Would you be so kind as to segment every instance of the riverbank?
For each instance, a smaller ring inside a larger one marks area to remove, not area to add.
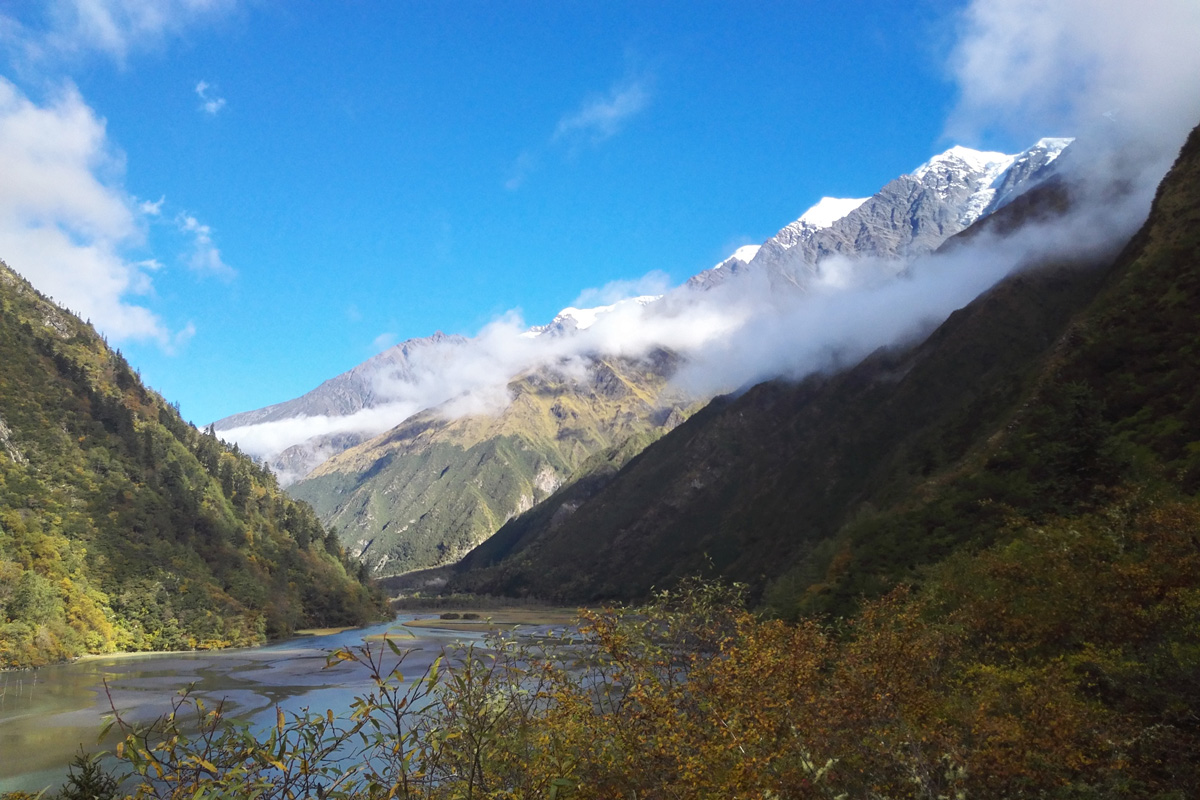
[[[163,650],[117,651],[106,653],[86,653],[70,659],[28,667],[0,667],[0,674],[30,672],[49,667],[93,661],[101,659],[126,659],[153,656],[184,655],[240,649],[251,647],[263,647],[283,643],[296,639],[337,635],[358,629],[364,629],[374,627],[380,623],[363,626],[342,626],[322,628],[307,628],[294,631],[290,636],[280,639],[273,639],[253,645],[241,645],[224,648],[200,648],[184,650]]]
[[[65,778],[68,764],[79,751],[113,750],[120,737],[115,729],[99,744],[96,738],[111,710],[110,700],[131,723],[147,723],[170,711],[185,688],[211,708],[220,703],[229,717],[263,729],[273,726],[279,709],[289,716],[313,709],[348,716],[355,699],[374,688],[368,669],[344,661],[326,669],[330,651],[358,647],[386,634],[405,650],[405,671],[420,675],[441,654],[443,647],[478,639],[480,634],[464,631],[407,629],[405,618],[316,637],[310,632],[257,647],[199,651],[102,654],[38,668],[36,672],[10,674],[7,691],[0,695],[0,791],[54,792]]]

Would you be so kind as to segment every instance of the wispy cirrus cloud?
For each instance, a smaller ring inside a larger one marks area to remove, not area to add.
[[[636,78],[627,78],[613,85],[605,93],[589,95],[575,110],[560,117],[544,149],[566,148],[569,153],[576,153],[581,147],[598,145],[620,133],[630,121],[650,105],[652,98],[650,77],[644,75]],[[522,152],[511,165],[503,184],[506,191],[515,191],[524,186],[528,178],[540,168],[542,159],[541,148],[532,148]]]
[[[214,245],[211,227],[201,222],[194,216],[182,211],[175,218],[175,224],[180,232],[190,236],[192,245],[190,254],[186,255],[186,262],[191,269],[199,273],[230,279],[236,274],[235,270],[222,260],[219,249]]]
[[[219,17],[234,9],[240,0],[50,0],[40,4],[28,4],[24,9],[0,12],[0,41],[25,63],[37,65],[56,59],[99,53],[123,65],[133,51],[161,46],[168,38],[199,22]]]
[[[605,141],[620,132],[629,121],[649,105],[651,97],[647,79],[640,78],[624,81],[613,86],[606,93],[587,98],[578,109],[562,117],[555,128],[552,140],[558,142],[564,141],[598,143]]]
[[[536,169],[538,159],[529,151],[524,151],[515,161],[504,184],[505,188],[510,191],[514,191],[520,188],[525,182],[530,173]]]
[[[210,116],[214,116],[226,105],[226,98],[217,95],[212,91],[216,88],[204,80],[200,80],[195,87],[195,92],[201,100],[200,110]]]

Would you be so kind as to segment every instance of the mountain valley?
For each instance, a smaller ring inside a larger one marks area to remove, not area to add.
[[[484,413],[460,411],[477,389],[460,375],[470,369],[473,340],[441,335],[402,343],[298,399],[219,420],[214,429],[261,456],[291,484],[289,491],[312,504],[325,523],[338,526],[345,546],[364,557],[378,576],[452,563],[508,521],[584,475],[578,471],[587,460],[615,448],[629,457],[708,401],[715,391],[682,384],[675,374],[704,348],[677,333],[716,315],[756,314],[754,294],[761,281],[777,304],[843,283],[895,279],[907,264],[1054,175],[1054,164],[1071,139],[1044,139],[1016,156],[954,147],[863,200],[824,199],[761,246],[747,246],[664,297],[648,296],[594,309],[567,308],[553,321],[518,334],[528,348],[515,364],[516,373],[493,380]],[[424,385],[445,375],[451,376],[443,399],[372,439],[372,432],[387,416],[403,418]],[[273,429],[294,431],[293,440],[314,428],[332,431],[263,450],[254,445],[256,435]],[[606,382],[624,387],[634,404],[616,405],[594,387]],[[586,376],[567,380],[563,366]],[[565,407],[583,423],[554,412]],[[831,279],[833,259],[845,263]]]

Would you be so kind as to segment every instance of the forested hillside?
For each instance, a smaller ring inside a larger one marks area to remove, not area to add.
[[[37,665],[90,652],[205,648],[258,643],[309,624],[358,624],[381,614],[380,598],[360,582],[357,565],[347,559],[334,532],[323,528],[310,508],[283,495],[270,472],[181,419],[178,410],[144,386],[119,352],[111,351],[91,327],[44,297],[8,267],[0,263],[0,667]]]

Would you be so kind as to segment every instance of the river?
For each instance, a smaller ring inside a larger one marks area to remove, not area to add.
[[[276,706],[288,714],[306,707],[317,713],[347,714],[352,700],[372,685],[365,669],[343,663],[325,670],[326,655],[333,650],[362,644],[367,638],[389,633],[403,649],[412,651],[402,666],[405,677],[418,678],[447,644],[479,640],[479,634],[433,629],[409,630],[402,623],[426,615],[404,615],[384,624],[334,634],[293,639],[256,648],[182,653],[144,654],[92,658],[30,671],[0,673],[0,793],[18,790],[36,792],[48,786],[52,795],[63,782],[70,762],[82,747],[87,751],[112,750],[120,736],[114,731],[103,743],[96,740],[105,720],[111,716],[110,701],[128,721],[149,721],[169,711],[180,690],[189,687],[210,706],[223,700],[231,716],[265,727],[274,723]]]

